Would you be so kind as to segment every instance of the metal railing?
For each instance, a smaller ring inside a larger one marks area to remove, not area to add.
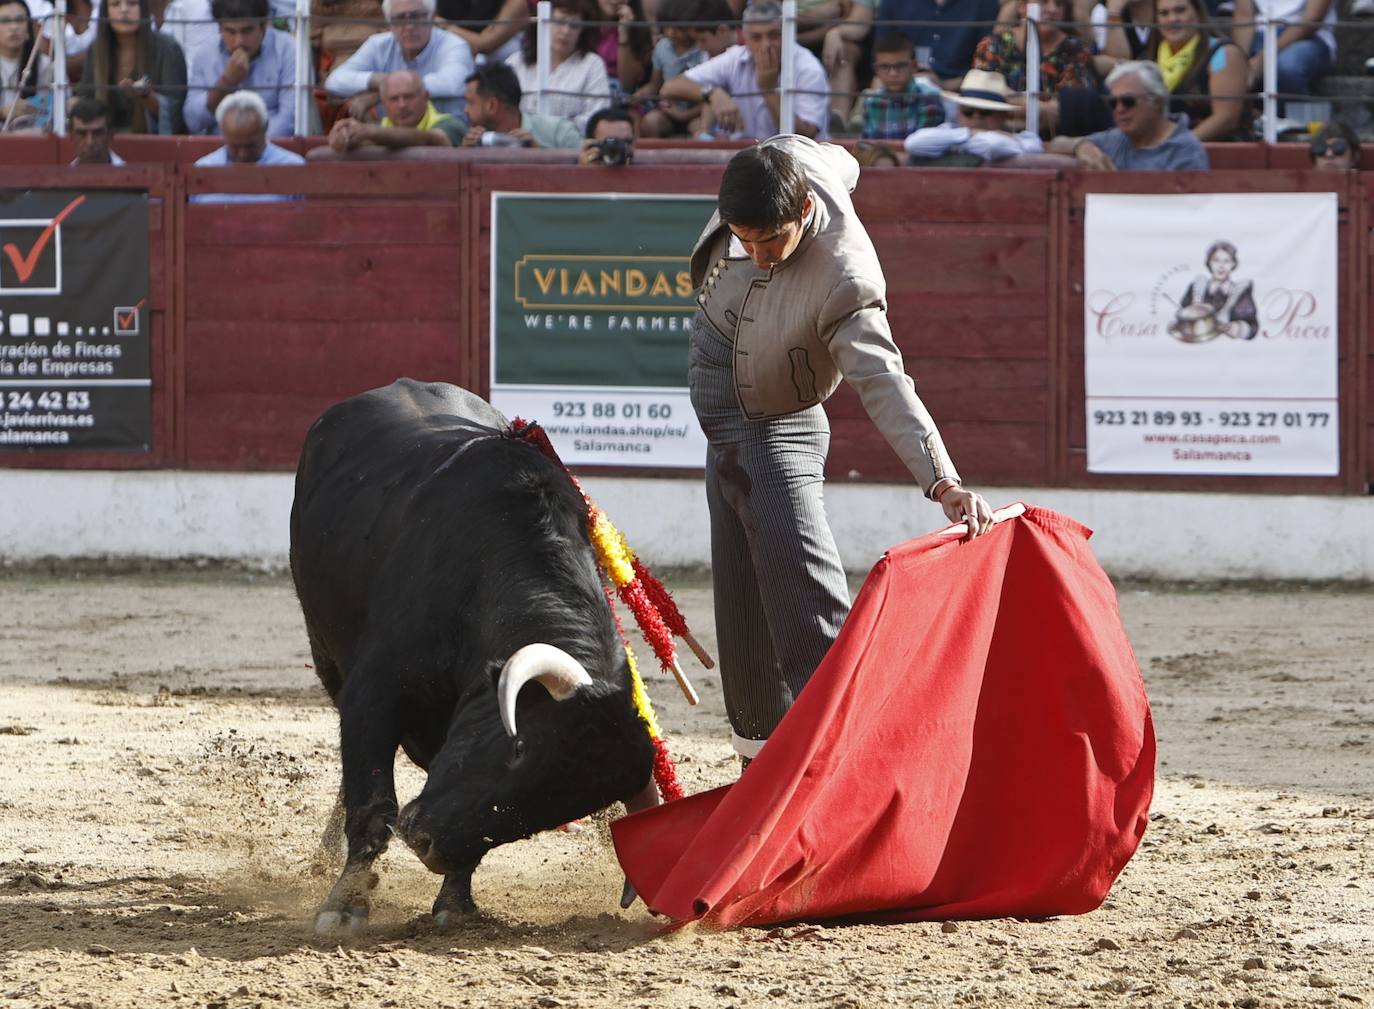
[[[308,136],[315,84],[311,79],[313,59],[310,41],[311,24],[364,23],[377,25],[380,31],[388,30],[384,21],[326,16],[312,18],[309,0],[295,0],[294,15],[289,19],[294,37],[295,75],[291,85],[254,86],[256,91],[271,87],[292,90],[296,136]],[[1279,102],[1320,102],[1336,104],[1364,101],[1360,96],[1315,96],[1280,93],[1278,86],[1278,37],[1285,23],[1270,18],[1251,23],[1231,22],[1231,28],[1257,28],[1263,40],[1262,78],[1259,91],[1243,95],[1243,101],[1258,100],[1262,108],[1262,139],[1271,143],[1277,141]],[[779,99],[779,131],[795,131],[798,96],[817,93],[797,86],[796,41],[799,21],[796,0],[783,0],[781,63],[777,88]],[[66,28],[68,24],[67,0],[54,0],[51,35],[52,95],[51,131],[61,137],[67,133],[67,106],[73,87],[67,76]],[[1041,76],[1040,5],[1032,2],[1027,11],[1025,39],[1025,129],[1038,134],[1041,110],[1036,99],[1047,97]],[[553,4],[550,0],[540,0],[534,18],[537,62],[534,104],[538,112],[546,114],[552,97],[572,93],[551,88]],[[993,31],[996,26],[985,22],[928,22],[904,20],[873,22],[873,30],[933,27],[948,29],[983,26]],[[1374,31],[1369,22],[1336,22],[1334,27],[1355,27]],[[625,27],[621,22],[579,22],[579,27],[615,25]],[[1064,26],[1092,31],[1097,25],[1075,21]],[[757,97],[758,93],[742,93],[734,97]],[[635,22],[640,26],[653,26],[653,22]],[[845,93],[853,100],[861,93]],[[1158,27],[1139,23],[1136,28]],[[591,99],[604,96],[577,95]],[[827,23],[842,24],[841,18]],[[827,91],[829,97],[840,93]]]

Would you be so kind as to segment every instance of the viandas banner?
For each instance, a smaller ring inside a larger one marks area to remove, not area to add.
[[[1270,194],[1087,195],[1085,225],[1085,359],[1088,471],[1105,473],[1331,476],[1339,473],[1337,249],[1337,198],[1334,193]]]
[[[147,193],[126,191],[0,190],[0,450],[149,450],[151,437],[151,381]]]
[[[696,468],[704,465],[706,444],[687,395],[687,358],[691,320],[696,307],[689,271],[690,250],[715,206],[712,197],[494,193],[492,206],[491,303],[491,402],[508,416],[540,422],[566,464]]]

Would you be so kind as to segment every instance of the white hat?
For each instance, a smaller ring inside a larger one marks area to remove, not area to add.
[[[962,107],[993,112],[1014,112],[1018,110],[1006,100],[1011,93],[1003,74],[997,72],[975,69],[969,71],[963,79],[958,92],[942,91],[942,95]]]

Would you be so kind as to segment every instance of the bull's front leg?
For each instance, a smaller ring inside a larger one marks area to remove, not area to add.
[[[340,932],[358,933],[365,930],[370,912],[370,892],[379,881],[371,866],[387,846],[394,831],[398,811],[394,782],[394,760],[400,737],[399,722],[390,704],[348,689],[353,683],[367,680],[354,675],[335,699],[339,709],[345,809],[344,833],[347,843],[347,857],[342,873],[316,916],[316,932],[322,934]]]
[[[477,909],[472,896],[472,877],[477,866],[475,861],[473,864],[445,874],[444,881],[432,908],[433,917],[436,928],[445,932],[454,926],[464,917],[475,913]]]

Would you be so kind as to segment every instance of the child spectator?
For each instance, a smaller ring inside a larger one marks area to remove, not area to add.
[[[707,60],[718,56],[739,41],[739,26],[737,16],[728,0],[697,0],[692,17],[694,23],[691,32],[696,47],[702,51]]]
[[[613,94],[623,95],[633,93],[648,77],[654,42],[645,16],[642,0],[598,0],[598,16],[611,23],[599,26],[596,49],[606,67]]]
[[[875,76],[881,87],[863,91],[850,126],[859,129],[865,139],[893,139],[902,140],[919,129],[937,125],[946,121],[940,89],[925,76],[918,76],[913,44],[907,35],[899,32],[886,32],[879,35],[874,41],[874,64]]]
[[[664,82],[672,79],[706,59],[706,53],[696,46],[693,34],[692,16],[695,12],[693,0],[659,0],[658,9],[659,29],[662,35],[652,52],[652,72],[648,82],[635,95],[641,99],[651,99],[657,96]],[[667,137],[686,132],[699,110],[699,104],[680,100],[651,100],[639,123],[640,136],[648,137]]]

